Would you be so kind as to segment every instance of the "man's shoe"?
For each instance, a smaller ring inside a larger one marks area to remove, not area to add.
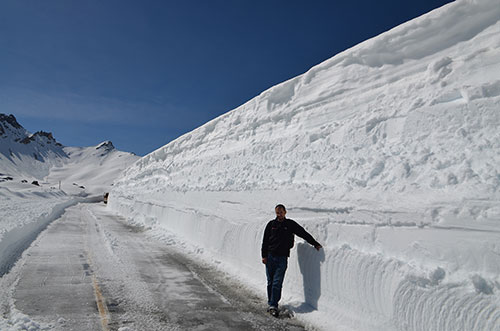
[[[269,307],[269,312],[272,316],[277,317],[278,317],[279,313],[278,309],[275,307]]]

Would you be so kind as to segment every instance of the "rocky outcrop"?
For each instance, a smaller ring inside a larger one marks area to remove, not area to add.
[[[110,141],[104,141],[95,148],[98,150],[107,150],[107,151],[115,149],[115,148],[112,142]]]
[[[10,115],[2,114],[0,112],[0,125],[4,123],[2,122],[5,122],[9,124],[13,127],[17,129],[21,129],[22,127],[17,121],[13,114]]]
[[[0,163],[0,169],[10,173],[16,172],[20,173],[33,175],[34,177],[41,178],[47,174],[49,168],[54,164],[58,163],[60,160],[68,157],[63,149],[63,145],[57,142],[52,133],[43,131],[38,131],[32,134],[18,123],[14,115],[0,114],[0,159],[5,161]]]
[[[28,136],[21,140],[19,142],[23,144],[28,144],[32,142],[37,140],[38,137],[42,138],[42,141],[47,144],[54,144],[58,146],[62,146],[62,144],[58,143],[54,138],[51,132],[39,131],[35,133],[29,136]]]
[[[116,149],[111,141],[104,141],[97,146],[96,149],[97,150],[101,152],[101,156],[103,156]]]

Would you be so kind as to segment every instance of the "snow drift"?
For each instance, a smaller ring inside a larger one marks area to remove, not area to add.
[[[289,304],[304,319],[327,330],[500,330],[500,193],[500,7],[495,0],[461,1],[452,3],[360,44],[314,67],[304,74],[271,88],[238,108],[213,120],[144,157],[126,170],[111,191],[110,206],[134,222],[146,225],[158,232],[165,230],[174,233],[240,277],[264,290],[265,278],[259,254],[263,230],[277,203],[284,203],[289,209],[288,216],[303,224],[325,248],[320,254],[303,242],[292,251],[285,283],[283,303]]]

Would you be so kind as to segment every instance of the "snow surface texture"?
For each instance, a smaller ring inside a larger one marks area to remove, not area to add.
[[[111,192],[110,206],[134,222],[147,225],[157,232],[170,231],[199,248],[199,252],[220,262],[224,268],[264,290],[265,284],[264,268],[260,261],[260,246],[263,230],[277,202],[288,206],[288,216],[303,224],[325,248],[319,253],[305,243],[298,243],[292,252],[285,282],[283,302],[295,308],[299,317],[327,330],[500,330],[500,82],[500,6],[497,0],[479,1],[457,1],[402,25],[335,56],[300,76],[273,87],[236,109],[215,119],[146,156],[126,170]]]

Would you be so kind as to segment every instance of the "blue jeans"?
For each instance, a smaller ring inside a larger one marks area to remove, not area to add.
[[[267,283],[268,305],[271,306],[278,307],[278,303],[281,297],[282,286],[284,279],[285,273],[287,266],[288,258],[285,256],[274,256],[269,253],[267,260],[266,267]]]

